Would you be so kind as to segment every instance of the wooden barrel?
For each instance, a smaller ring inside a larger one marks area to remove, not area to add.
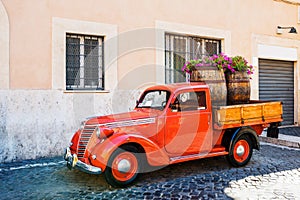
[[[200,67],[196,70],[193,70],[190,77],[190,81],[193,82],[204,82],[208,85],[210,89],[212,106],[223,106],[227,105],[227,95],[226,82],[225,77],[223,71],[219,70],[215,67]]]
[[[233,74],[231,73],[227,73],[225,74],[227,87],[227,101],[228,105],[245,104],[249,103],[250,99],[250,81],[247,72],[240,72],[238,71]]]

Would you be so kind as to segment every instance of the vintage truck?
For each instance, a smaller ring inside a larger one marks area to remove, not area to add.
[[[232,165],[238,167],[246,165],[252,156],[253,149],[260,149],[258,136],[262,133],[263,129],[269,127],[269,133],[276,133],[279,125],[282,120],[282,102],[270,102],[252,101],[248,104],[212,107],[209,86],[204,83],[179,83],[177,84],[151,86],[143,92],[135,108],[132,112],[90,118],[83,122],[82,126],[74,135],[69,146],[66,150],[65,159],[69,168],[75,168],[91,174],[99,174],[103,173],[108,183],[116,187],[123,187],[133,182],[139,174],[144,172],[156,166],[163,166],[203,158],[218,156],[226,156]]]

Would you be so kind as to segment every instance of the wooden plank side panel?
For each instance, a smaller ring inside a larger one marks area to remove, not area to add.
[[[282,109],[282,105],[281,102],[271,102],[269,103],[265,103],[264,108],[264,116],[265,118],[275,116],[282,115],[283,113]]]
[[[225,108],[227,107],[223,107],[219,110],[217,110],[218,121],[221,122],[225,122],[230,120],[231,121],[239,121],[241,119],[240,112],[241,114],[240,109],[240,107],[231,107]]]
[[[215,121],[219,126],[230,125],[235,125],[256,124],[254,123],[260,124],[266,122],[266,121],[271,122],[276,122],[279,120],[277,119],[282,119],[282,106],[281,102],[265,102],[263,103],[258,103],[248,104],[229,106],[223,106],[216,110],[215,111]]]
[[[251,103],[249,106],[247,105],[242,106],[242,118],[245,120],[249,119],[249,120],[251,119],[262,118],[263,112],[263,106],[260,104],[255,104],[251,105]]]

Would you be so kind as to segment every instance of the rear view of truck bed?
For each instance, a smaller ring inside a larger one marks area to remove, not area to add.
[[[228,106],[222,106],[214,110],[214,121],[217,129],[222,128],[230,128],[234,127],[251,125],[260,124],[268,124],[276,122],[280,122],[283,120],[282,117],[283,112],[282,107],[282,102],[276,102],[250,101],[250,104],[244,104]]]

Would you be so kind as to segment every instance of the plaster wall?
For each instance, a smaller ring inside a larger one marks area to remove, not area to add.
[[[3,5],[0,0],[0,3],[0,50],[0,89],[8,89],[9,87],[9,21],[7,13],[4,6]]]
[[[117,33],[122,34],[126,32],[138,29],[151,28],[156,28],[156,21],[161,21],[220,30],[231,31],[231,47],[229,52],[224,52],[234,55],[238,54],[244,56],[250,61],[252,51],[248,48],[251,46],[251,34],[256,34],[294,39],[299,39],[299,35],[291,34],[276,35],[276,26],[292,25],[300,30],[298,23],[298,6],[293,1],[291,4],[280,1],[268,0],[264,1],[258,0],[239,1],[233,0],[226,1],[218,0],[208,0],[200,1],[194,0],[187,2],[180,0],[176,0],[171,2],[158,0],[150,1],[128,0],[123,1],[113,0],[108,2],[87,0],[88,1],[72,0],[30,0],[26,1],[12,0],[2,0],[2,4],[6,11],[9,20],[10,86],[11,89],[51,89],[54,77],[52,73],[53,61],[53,28],[53,18],[57,18],[115,25],[118,27]],[[136,60],[130,61],[123,56],[124,62],[118,66],[117,80],[123,77],[127,73],[127,69],[131,70],[140,63],[135,64]],[[155,56],[151,56],[147,57],[147,52],[144,53],[147,62],[155,63]],[[101,29],[97,29],[97,33],[102,34]],[[138,40],[139,36],[134,39]],[[147,43],[147,39],[143,42]],[[129,43],[133,41],[126,41]]]
[[[121,90],[110,93],[103,94],[83,93],[79,94],[69,93],[64,93],[59,90],[0,90],[0,162],[8,162],[27,159],[33,159],[41,157],[62,155],[65,149],[68,145],[72,136],[80,126],[80,122],[91,116],[97,116],[128,111],[134,108],[136,98],[139,96],[140,92],[136,90],[131,91],[127,90]]]

